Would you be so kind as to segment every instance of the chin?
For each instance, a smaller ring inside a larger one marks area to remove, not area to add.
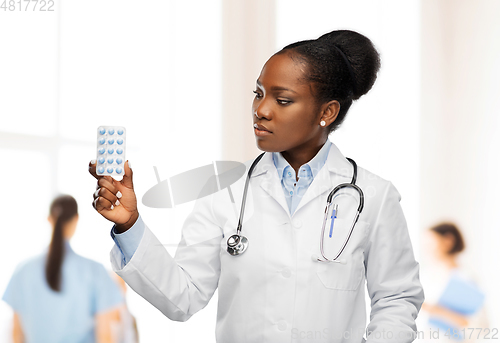
[[[256,138],[256,145],[258,149],[264,152],[278,152],[281,151],[275,148],[274,148],[262,140],[258,138]]]

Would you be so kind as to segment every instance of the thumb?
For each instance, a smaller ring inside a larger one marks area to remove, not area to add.
[[[130,165],[128,160],[127,160],[124,165],[124,175],[122,180],[120,181],[122,185],[128,188],[133,189],[133,180],[132,182],[133,173]]]

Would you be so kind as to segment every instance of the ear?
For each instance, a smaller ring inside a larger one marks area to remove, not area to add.
[[[337,117],[340,110],[340,103],[336,100],[332,100],[322,105],[321,116],[320,120],[324,120],[326,123],[325,127],[327,127],[336,120]]]
[[[445,245],[446,245],[446,250],[448,254],[454,246],[455,244],[455,237],[450,233],[446,233],[443,240]]]

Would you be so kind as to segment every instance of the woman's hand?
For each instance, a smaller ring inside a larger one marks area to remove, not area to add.
[[[116,224],[115,230],[119,233],[124,232],[133,226],[139,215],[137,208],[137,199],[133,188],[132,171],[127,160],[124,166],[124,175],[122,181],[116,181],[110,176],[100,176],[96,174],[96,162],[92,160],[89,164],[89,173],[97,179],[97,185],[96,190],[93,195],[94,199],[92,203],[93,207],[105,218]]]
[[[432,304],[425,301],[422,305],[421,309],[426,311],[432,315],[440,317],[460,327],[467,327],[468,323],[468,317],[464,315],[446,308],[442,306],[436,304]]]

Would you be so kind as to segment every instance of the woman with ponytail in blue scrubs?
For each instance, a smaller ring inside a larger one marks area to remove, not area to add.
[[[49,221],[53,228],[51,243],[47,251],[18,265],[3,296],[3,300],[11,306],[14,312],[13,342],[46,343],[70,343],[113,342],[110,327],[111,322],[117,319],[117,309],[124,301],[119,288],[102,265],[75,253],[72,249],[69,242],[76,229],[78,218],[78,208],[76,200],[68,195],[62,195],[55,198],[50,207]]]

